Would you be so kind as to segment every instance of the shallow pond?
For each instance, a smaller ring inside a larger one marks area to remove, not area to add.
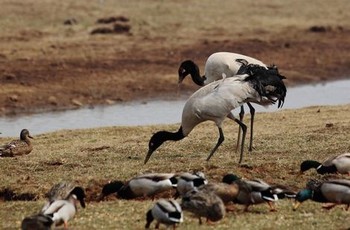
[[[88,108],[59,112],[52,112],[6,118],[0,118],[0,132],[2,137],[17,137],[21,129],[26,128],[34,135],[64,129],[69,129],[88,128],[108,126],[129,126],[177,123],[181,121],[181,116],[182,110],[185,100],[174,100],[170,101],[154,100],[147,102],[136,102],[120,104],[109,106],[98,106],[90,109]],[[333,105],[346,104],[350,103],[350,80],[341,80],[339,81],[293,87],[289,87],[283,109],[299,108],[303,107],[319,105]],[[277,105],[266,108],[258,105],[255,107],[258,112],[272,112],[277,110]]]

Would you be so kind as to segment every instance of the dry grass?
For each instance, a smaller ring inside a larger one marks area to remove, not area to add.
[[[2,202],[0,213],[3,228],[19,228],[22,218],[39,210],[44,201],[44,193],[55,183],[60,180],[72,180],[86,188],[90,202],[85,210],[80,209],[80,214],[69,224],[76,229],[142,229],[145,223],[145,212],[151,205],[152,201],[134,201],[112,200],[98,203],[93,201],[102,184],[108,180],[115,179],[125,180],[140,173],[151,172],[177,172],[197,170],[203,171],[211,181],[219,181],[224,173],[232,172],[247,178],[259,177],[269,182],[285,184],[296,190],[303,187],[308,179],[317,176],[315,172],[309,172],[301,178],[295,179],[300,162],[305,159],[323,160],[328,156],[349,151],[350,125],[350,105],[326,107],[313,107],[296,110],[284,110],[274,113],[259,113],[256,118],[255,149],[251,154],[246,154],[243,162],[250,167],[238,167],[238,154],[232,150],[236,141],[237,125],[227,120],[224,130],[227,139],[208,163],[204,160],[216,141],[217,135],[215,125],[207,122],[199,126],[186,138],[179,142],[169,142],[155,152],[147,165],[143,165],[143,160],[147,150],[148,141],[152,133],[161,129],[177,130],[177,125],[138,127],[113,127],[72,131],[68,130],[35,136],[35,148],[31,154],[23,157],[1,159],[0,164],[1,183],[0,190],[7,188],[17,194],[30,193],[36,196],[38,200],[29,202],[21,201]],[[347,213],[340,208],[329,211],[321,210],[321,205],[308,201],[295,212],[291,211],[291,202],[283,200],[278,205],[278,212],[270,213],[265,205],[251,207],[252,213],[243,213],[238,205],[237,212],[229,213],[226,218],[214,226],[219,229],[228,229],[234,227],[240,229],[260,229],[295,228],[305,229],[348,228],[349,218]],[[193,229],[197,227],[197,220],[186,213],[184,224],[181,225],[181,229]],[[204,225],[200,228],[208,229],[213,227]],[[3,138],[0,142],[6,142],[10,139]]]

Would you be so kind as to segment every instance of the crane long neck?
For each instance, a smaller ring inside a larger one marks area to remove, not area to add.
[[[201,77],[199,71],[198,72],[192,73],[191,72],[191,77],[194,83],[200,86],[204,86],[204,82],[206,79],[206,77],[204,76]]]
[[[174,132],[170,132],[164,131],[162,137],[164,141],[170,140],[175,141],[177,141],[182,139],[186,136],[183,135],[182,126],[181,126],[178,131],[173,133]]]

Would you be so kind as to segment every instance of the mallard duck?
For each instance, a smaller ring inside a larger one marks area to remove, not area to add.
[[[102,198],[112,193],[116,192],[118,197],[124,199],[131,199],[139,197],[146,197],[153,196],[158,193],[175,188],[176,188],[177,184],[177,179],[175,174],[169,173],[149,173],[151,174],[146,174],[134,177],[124,184],[120,181],[114,181],[105,185],[102,190],[101,198]]]
[[[225,205],[231,202],[235,201],[239,192],[239,188],[238,184],[232,183],[233,184],[221,183],[209,183],[198,187],[199,192],[200,191],[202,191],[207,193],[212,192],[214,193],[221,198]]]
[[[42,214],[37,214],[32,216],[26,217],[24,218],[21,224],[21,229],[24,230],[50,230],[52,226],[53,222],[52,218],[50,216]]]
[[[42,213],[43,212],[56,200],[63,200],[67,199],[70,194],[75,187],[73,183],[71,182],[63,181],[61,182],[56,184],[45,194],[48,200],[47,202],[42,209]]]
[[[325,203],[333,203],[323,207],[328,209],[332,208],[337,205],[342,204],[346,204],[346,210],[348,210],[350,205],[350,180],[342,179],[331,179],[324,181],[315,181],[313,180],[308,183],[305,189],[303,189],[297,193],[295,200],[294,207],[293,205],[293,210],[295,210],[299,207],[301,203],[309,199],[310,199],[316,202]]]
[[[201,172],[192,173],[184,172],[186,173],[182,173],[176,178],[178,179],[177,186],[177,190],[176,197],[185,195],[188,191],[192,190],[192,189],[208,183],[203,173]]]
[[[350,153],[345,153],[335,156],[331,157],[326,160],[322,163],[312,160],[307,160],[302,162],[300,166],[300,170],[299,175],[303,174],[306,171],[312,168],[315,168],[318,174],[335,173],[346,174],[350,175]]]
[[[156,220],[156,229],[158,229],[161,223],[167,226],[167,227],[172,225],[175,230],[176,224],[183,222],[183,215],[181,207],[175,200],[166,200],[162,199],[158,201],[157,201],[153,207],[147,212],[146,217],[146,223],[145,228],[148,229],[153,220]]]
[[[27,129],[23,129],[20,134],[20,139],[18,140],[14,140],[0,147],[0,157],[13,157],[19,155],[29,154],[32,151],[33,147],[31,142],[29,138],[33,138],[34,137],[30,136],[29,132]]]
[[[193,189],[185,194],[182,199],[181,207],[185,210],[191,212],[197,216],[199,220],[199,224],[203,224],[202,223],[201,217],[205,217],[208,223],[209,221],[215,222],[220,220],[224,217],[226,213],[224,204],[220,197],[219,197],[213,192],[200,191]]]
[[[63,200],[56,200],[50,204],[50,206],[41,214],[53,216],[52,217],[52,219],[55,224],[55,225],[59,225],[64,224],[64,228],[67,229],[68,225],[68,221],[74,217],[77,211],[77,203],[79,200],[81,205],[84,209],[85,207],[85,200],[84,202],[85,194],[83,188],[79,187],[75,187],[70,193],[70,194],[67,199]]]
[[[244,211],[248,211],[249,206],[256,204],[266,203],[270,206],[270,211],[276,211],[275,207],[273,202],[277,201],[278,199],[282,199],[286,197],[293,197],[294,193],[281,186],[272,186],[268,184],[262,180],[258,179],[248,180],[238,179],[240,178],[233,174],[228,174],[223,177],[223,183],[233,184],[237,184],[238,188],[238,193],[234,202],[236,203],[245,205]]]

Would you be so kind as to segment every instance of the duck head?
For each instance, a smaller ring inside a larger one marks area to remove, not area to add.
[[[309,189],[304,189],[300,191],[299,191],[296,196],[295,198],[295,202],[293,206],[293,210],[295,211],[300,205],[303,202],[307,200],[312,198],[313,194],[313,191]]]
[[[30,138],[34,139],[30,134],[28,130],[27,129],[23,129],[20,134],[20,139],[23,140],[27,139],[27,137]]]
[[[231,174],[227,174],[223,177],[222,182],[227,184],[231,184],[238,180],[240,180],[240,177],[236,176],[238,175],[233,174],[229,173]]]
[[[86,196],[83,188],[81,187],[75,187],[70,193],[70,195],[75,195],[77,200],[79,200],[80,203],[83,208],[85,208],[86,204],[85,206],[85,202],[84,200]]]

